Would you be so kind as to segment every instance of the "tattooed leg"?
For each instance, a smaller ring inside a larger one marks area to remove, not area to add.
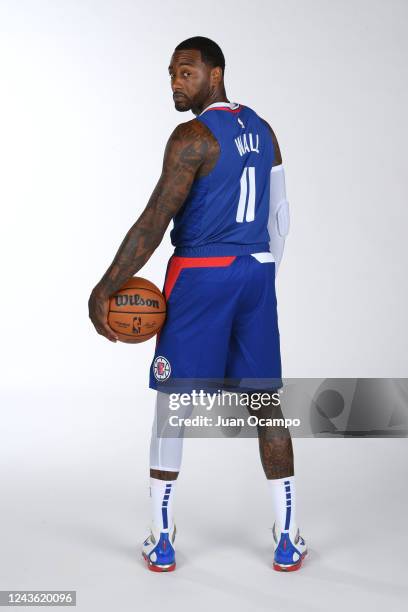
[[[162,470],[152,469],[150,469],[150,477],[153,478],[160,480],[169,481],[176,480],[178,476],[179,472],[174,472]]]
[[[257,427],[261,462],[267,479],[278,479],[294,475],[294,459],[292,441],[289,429],[282,426],[264,426],[258,425]],[[247,407],[250,414],[263,419],[284,419],[282,412],[281,406],[268,405],[270,406],[263,406],[257,410]]]

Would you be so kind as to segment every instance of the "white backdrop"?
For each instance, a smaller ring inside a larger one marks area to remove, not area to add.
[[[61,472],[72,485],[73,496],[89,490],[88,474],[105,475],[100,491],[113,486],[105,474],[121,479],[126,461],[129,477],[118,494],[125,507],[124,491],[144,501],[148,439],[154,396],[147,386],[154,339],[138,347],[110,343],[95,333],[86,314],[89,293],[110,263],[124,235],[142,211],[159,176],[165,142],[176,124],[193,116],[174,111],[166,66],[177,42],[194,35],[210,36],[220,44],[226,56],[226,88],[229,99],[251,106],[271,123],[278,137],[286,170],[287,190],[291,208],[291,228],[277,282],[283,370],[284,377],[406,377],[407,244],[408,193],[406,160],[408,85],[406,77],[408,3],[397,0],[263,0],[208,0],[204,3],[127,0],[0,0],[0,66],[1,70],[0,167],[2,290],[1,379],[3,472],[11,498],[7,534],[18,504],[24,514],[15,524],[15,535],[37,531],[34,497],[29,505],[20,485],[30,486],[44,493]],[[315,441],[297,441],[297,461],[305,483],[299,482],[299,504],[310,489],[309,460],[322,447]],[[224,448],[236,485],[234,465],[242,465],[242,449],[247,447],[248,473],[261,475],[253,440]],[[140,273],[160,286],[171,249],[168,236]],[[393,474],[403,445],[381,440],[371,444],[374,459],[386,448]],[[18,553],[5,588],[31,586],[30,572],[18,575]],[[190,466],[190,491],[197,479],[192,467],[202,457],[209,470],[218,468],[201,441],[200,454]],[[334,458],[352,461],[352,449],[336,446]],[[323,519],[312,521],[312,504],[308,530],[316,536]],[[147,522],[147,498],[136,520]],[[51,523],[58,512],[46,501]],[[359,446],[363,458],[366,441],[346,441]],[[59,588],[67,588],[68,579],[60,576]],[[49,584],[44,573],[38,589]],[[379,478],[372,463],[372,478]]]

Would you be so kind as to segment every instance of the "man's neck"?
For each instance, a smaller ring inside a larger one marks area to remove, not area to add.
[[[208,97],[205,102],[198,107],[194,108],[192,108],[192,112],[196,115],[198,115],[202,113],[206,108],[212,104],[216,103],[221,102],[229,103],[225,90],[223,90],[223,91]]]

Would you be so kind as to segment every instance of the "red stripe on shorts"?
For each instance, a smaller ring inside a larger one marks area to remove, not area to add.
[[[218,256],[202,257],[188,257],[172,256],[165,281],[164,293],[167,301],[180,273],[184,268],[205,267],[222,267],[229,266],[236,258],[236,256],[224,256],[216,257]]]

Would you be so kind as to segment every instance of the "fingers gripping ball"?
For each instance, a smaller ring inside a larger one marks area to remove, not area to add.
[[[110,298],[108,318],[108,324],[117,334],[120,341],[130,343],[138,343],[146,341],[156,335],[163,326],[166,315],[166,304],[165,299],[158,287],[149,281],[140,277],[132,277],[123,287]]]

